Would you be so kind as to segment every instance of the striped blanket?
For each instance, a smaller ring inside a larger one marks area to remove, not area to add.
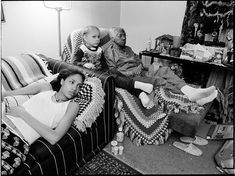
[[[19,88],[24,87],[36,81],[47,77],[52,75],[46,67],[42,60],[38,55],[30,53],[26,54],[22,54],[17,56],[12,56],[1,58],[1,67],[2,87],[2,91],[14,90]]]

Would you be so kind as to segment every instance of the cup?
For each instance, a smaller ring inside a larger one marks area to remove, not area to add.
[[[111,145],[112,147],[117,146],[118,142],[117,144],[117,141],[113,140],[112,142],[111,140]]]
[[[111,152],[114,153],[114,147],[116,147],[118,143],[116,143],[118,142],[114,140],[112,141],[111,142]]]
[[[119,154],[118,153],[119,147],[118,146],[114,146],[112,149],[112,153],[115,155]]]

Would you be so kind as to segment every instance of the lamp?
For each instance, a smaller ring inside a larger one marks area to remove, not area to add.
[[[59,49],[59,56],[61,56],[61,49],[62,51],[61,44],[61,21],[60,14],[62,10],[71,10],[72,6],[72,2],[70,1],[43,1],[43,3],[46,8],[55,9],[57,11],[58,17],[58,33]],[[68,7],[68,2],[70,2],[69,5]]]

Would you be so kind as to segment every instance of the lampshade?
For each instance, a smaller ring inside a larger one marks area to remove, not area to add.
[[[43,1],[44,5],[46,8],[57,9],[66,10],[70,10],[72,6],[72,2],[70,1]]]

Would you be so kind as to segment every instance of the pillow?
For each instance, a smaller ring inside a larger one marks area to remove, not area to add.
[[[35,55],[31,54],[22,54],[19,56],[10,57],[6,57],[2,58],[1,77],[2,75],[2,91],[13,90],[26,86],[38,80],[46,77],[47,76],[51,75],[51,74],[44,63],[40,59],[40,58]]]
[[[75,119],[73,124],[78,130],[82,132],[86,131],[86,128],[91,126],[96,119],[102,111],[103,107],[105,101],[104,100],[105,93],[102,87],[102,84],[100,79],[95,77],[88,77],[84,82],[80,92],[77,97],[80,108],[76,118]]]

